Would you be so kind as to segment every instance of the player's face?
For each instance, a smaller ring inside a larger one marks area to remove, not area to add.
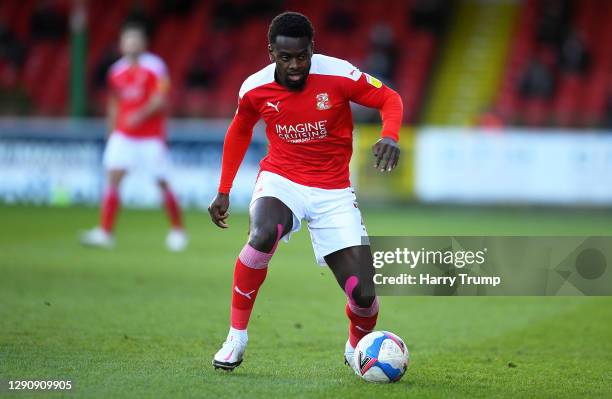
[[[146,44],[146,39],[142,31],[135,29],[129,29],[122,32],[120,39],[120,50],[123,55],[128,56],[135,56],[141,53],[145,50]]]
[[[269,44],[269,52],[271,61],[276,63],[276,79],[282,85],[293,90],[298,90],[302,88],[306,82],[310,69],[313,50],[313,42],[306,37],[297,38],[284,36],[277,36],[275,44]]]

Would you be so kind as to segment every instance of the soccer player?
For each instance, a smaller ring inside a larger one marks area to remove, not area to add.
[[[126,174],[139,168],[151,173],[155,178],[162,193],[171,228],[166,238],[166,246],[173,251],[183,250],[188,245],[188,238],[183,228],[180,206],[168,183],[167,176],[169,162],[165,140],[166,108],[166,99],[169,88],[169,79],[165,64],[159,57],[146,51],[147,38],[144,26],[132,22],[126,24],[121,30],[119,43],[122,56],[110,69],[108,78],[109,86],[108,114],[109,136],[102,161],[107,173],[107,187],[102,202],[99,226],[82,234],[80,242],[86,245],[109,248],[114,246],[113,230],[120,203],[119,189],[121,182]]]
[[[208,209],[213,222],[221,228],[227,228],[230,188],[251,140],[253,126],[261,117],[265,121],[270,150],[263,160],[250,205],[250,228],[248,241],[241,251],[235,263],[230,316],[231,324],[226,341],[214,356],[213,366],[231,371],[241,364],[247,343],[247,326],[258,291],[266,276],[269,263],[281,238],[287,241],[292,233],[299,230],[303,219],[307,222],[318,264],[329,266],[348,300],[345,310],[349,320],[349,334],[344,353],[345,360],[354,370],[353,353],[358,340],[375,328],[379,306],[373,282],[374,271],[370,247],[361,240],[367,235],[349,178],[349,161],[351,157],[353,128],[350,101],[380,110],[383,122],[381,138],[373,146],[376,167],[383,171],[390,171],[397,165],[400,151],[397,143],[403,106],[399,95],[376,79],[343,60],[313,53],[313,26],[307,17],[299,13],[287,12],[273,18],[268,32],[270,64],[244,81],[240,90],[237,111],[227,133],[224,145],[221,178],[218,193]]]

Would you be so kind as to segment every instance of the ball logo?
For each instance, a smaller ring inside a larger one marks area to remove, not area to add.
[[[316,108],[319,110],[326,110],[331,108],[331,106],[328,93],[320,93],[316,95]]]
[[[359,371],[360,369],[361,374],[363,374],[372,367],[372,365],[378,360],[367,355],[360,351],[358,355]]]

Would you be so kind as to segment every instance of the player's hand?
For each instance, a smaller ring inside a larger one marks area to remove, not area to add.
[[[230,203],[228,194],[218,193],[217,195],[208,207],[208,211],[214,224],[221,228],[228,228],[229,226],[226,221],[229,215],[228,211]]]
[[[378,169],[382,172],[386,171],[389,172],[395,168],[399,162],[400,150],[398,143],[390,138],[386,137],[377,141],[372,148],[375,159],[374,167]]]

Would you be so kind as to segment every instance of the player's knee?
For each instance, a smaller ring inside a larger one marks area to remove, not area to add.
[[[161,190],[165,191],[169,190],[169,186],[168,184],[165,180],[161,180],[161,179],[157,181],[158,185],[159,186]]]
[[[114,190],[118,190],[120,186],[121,180],[122,179],[109,179],[108,186],[110,188]]]
[[[125,171],[121,170],[111,170],[108,175],[108,185],[113,188],[117,189],[119,186],[122,180],[125,175]]]
[[[268,253],[274,248],[278,238],[278,227],[275,225],[266,223],[256,226],[252,226],[249,235],[249,245],[255,249],[262,252]]]

